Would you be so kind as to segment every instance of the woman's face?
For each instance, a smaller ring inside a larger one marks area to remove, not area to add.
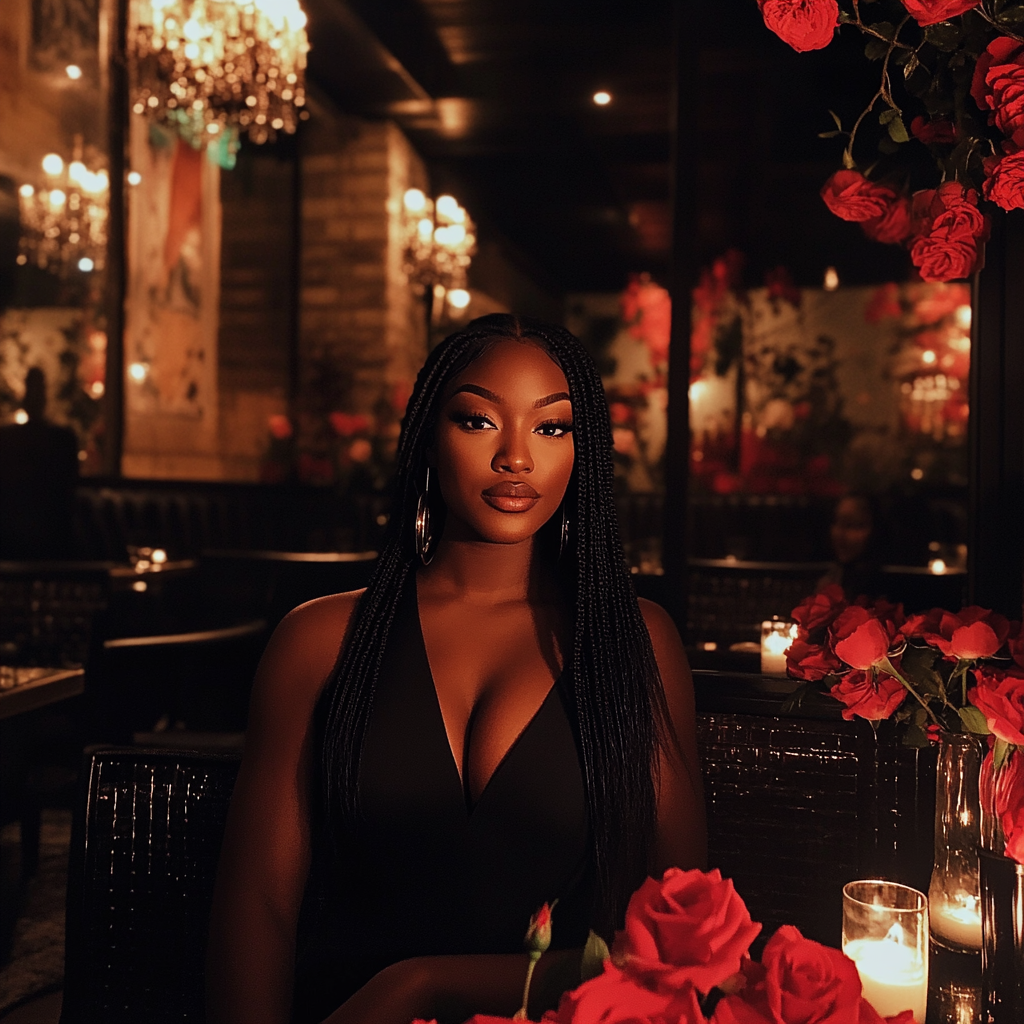
[[[847,564],[855,561],[867,552],[873,529],[872,511],[865,502],[857,498],[843,498],[837,503],[831,527],[831,539],[837,560],[842,564]]]
[[[566,376],[542,348],[534,343],[502,338],[449,383],[436,428],[431,459],[448,512],[446,533],[510,545],[531,538],[561,505],[574,466],[572,408]]]

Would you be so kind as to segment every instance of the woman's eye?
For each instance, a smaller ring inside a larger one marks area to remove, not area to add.
[[[493,423],[488,417],[481,414],[456,414],[452,417],[454,421],[465,429],[472,431],[480,431],[490,429],[496,429]]]
[[[550,437],[562,437],[572,432],[573,426],[571,422],[567,421],[549,421],[538,426],[535,432],[543,436]]]

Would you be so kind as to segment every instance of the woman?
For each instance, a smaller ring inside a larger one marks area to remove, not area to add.
[[[863,595],[873,600],[883,595],[885,583],[881,570],[880,514],[876,500],[866,494],[852,493],[840,498],[835,505],[830,526],[830,538],[836,559],[819,581],[817,587],[819,591],[832,584],[839,584],[850,602]]]
[[[494,314],[474,321],[433,351],[419,376],[400,438],[394,514],[374,578],[364,592],[335,595],[306,604],[287,616],[268,645],[254,684],[246,752],[229,814],[210,937],[208,1014],[213,1022],[309,1021],[407,1023],[414,1015],[461,1020],[475,1011],[510,1014],[518,1007],[526,965],[522,937],[531,912],[556,898],[553,950],[539,964],[530,1011],[539,1012],[578,976],[579,950],[591,926],[609,934],[645,873],[704,864],[705,834],[695,740],[692,684],[679,636],[664,610],[635,598],[617,536],[612,490],[611,432],[600,378],[578,340],[564,330],[526,318]]]

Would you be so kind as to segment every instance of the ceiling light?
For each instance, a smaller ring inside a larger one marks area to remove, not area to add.
[[[127,175],[127,180],[129,185],[135,186],[141,183],[142,177],[138,171],[130,171]]]
[[[602,90],[595,93],[592,98],[594,103],[599,106],[607,106],[611,101],[612,97],[610,93]]]
[[[452,307],[459,310],[464,309],[469,305],[471,297],[469,291],[465,289],[458,288],[447,291],[447,300]]]
[[[73,64],[69,64],[65,70],[68,77],[72,80],[79,80],[82,76],[83,73],[81,68],[77,65]]]

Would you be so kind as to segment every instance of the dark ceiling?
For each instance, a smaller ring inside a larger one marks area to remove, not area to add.
[[[838,165],[838,146],[818,140],[817,133],[830,127],[829,106],[850,118],[859,99],[876,89],[856,39],[841,39],[822,52],[797,55],[764,28],[755,0],[717,0],[709,11],[683,2],[677,19],[669,0],[305,0],[310,17],[310,76],[352,112],[397,119],[428,162],[434,190],[454,192],[477,220],[482,238],[500,238],[507,253],[550,293],[618,290],[630,272],[646,271],[665,279],[671,254],[670,208],[673,42],[677,29],[697,63],[697,74],[682,102],[680,154],[697,167],[697,236],[689,240],[703,263],[731,246],[746,252],[751,285],[769,268],[785,263],[802,284],[819,284],[825,264],[835,264],[848,282],[905,277],[903,253],[865,240],[856,227],[832,218],[816,194],[821,183]],[[599,88],[612,93],[612,103],[598,108],[591,98]]]

